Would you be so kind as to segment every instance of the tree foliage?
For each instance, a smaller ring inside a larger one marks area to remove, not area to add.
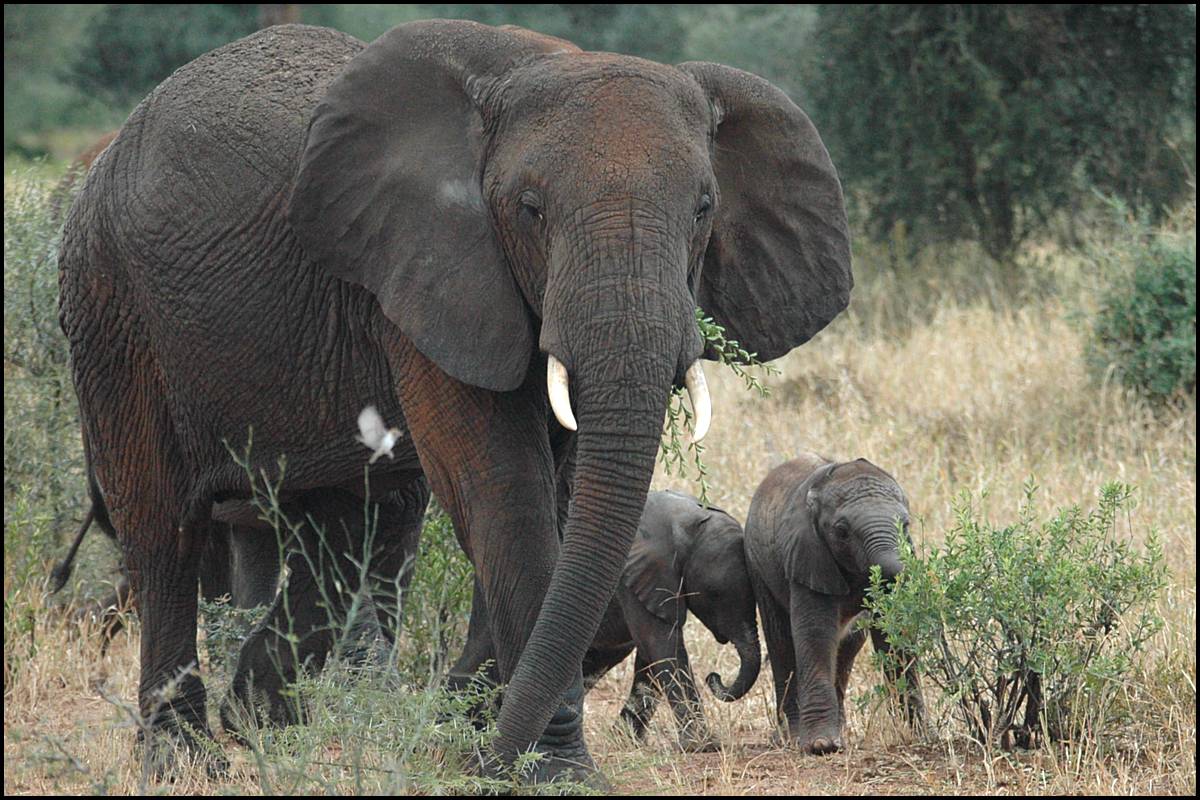
[[[99,92],[112,98],[113,102],[127,105],[136,103],[175,69],[209,50],[253,32],[258,28],[259,12],[256,5],[220,4],[113,4],[104,6],[89,26],[87,35],[72,68],[76,85],[88,92]]]
[[[858,216],[869,220],[874,234],[890,234],[901,224],[911,245],[975,239],[995,258],[1007,262],[1024,239],[1041,231],[1058,212],[1077,210],[1096,189],[1152,213],[1177,201],[1193,177],[1195,157],[1195,11],[1192,5],[958,5],[800,6],[777,4],[320,4],[285,6],[209,4],[48,6],[9,4],[5,8],[5,148],[37,152],[40,131],[83,124],[109,128],[155,85],[184,63],[280,17],[267,12],[285,8],[302,22],[336,28],[369,41],[396,24],[428,17],[467,18],[490,24],[515,24],[572,40],[586,49],[621,52],[669,63],[691,60],[717,61],[759,74],[778,85],[809,112],[826,140]]]
[[[1189,118],[1194,132],[1195,7],[1178,5],[934,5],[822,6],[813,39],[814,57],[807,67],[814,114],[846,182],[865,200],[877,232],[902,223],[923,240],[975,238],[998,260],[1008,260],[1016,247],[1091,185],[1118,195],[1134,206],[1156,209],[1178,199],[1190,174],[1190,163],[1171,147],[1180,122]]]
[[[1122,384],[1159,405],[1178,395],[1194,396],[1196,388],[1196,266],[1194,241],[1178,243],[1162,238],[1139,244],[1115,255],[1122,269],[1100,299],[1100,307],[1093,320],[1086,352],[1086,360],[1094,378],[1100,383],[1111,375]]]

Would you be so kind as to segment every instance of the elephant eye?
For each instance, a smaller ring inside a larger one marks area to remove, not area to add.
[[[844,519],[839,519],[834,525],[834,530],[837,535],[844,538],[848,536],[850,532],[849,523]]]
[[[694,217],[694,222],[697,223],[701,222],[711,209],[712,205],[711,197],[707,194],[703,194],[700,199]]]
[[[522,213],[529,215],[533,219],[540,221],[544,220],[541,201],[536,192],[529,190],[522,192],[519,198],[519,202]]]

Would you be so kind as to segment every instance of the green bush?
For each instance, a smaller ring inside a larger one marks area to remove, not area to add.
[[[1162,625],[1153,604],[1165,582],[1164,554],[1152,532],[1142,553],[1116,532],[1118,519],[1130,506],[1133,488],[1115,482],[1102,487],[1097,508],[1086,512],[1076,506],[1059,510],[1053,517],[1039,523],[1033,509],[1034,484],[1026,484],[1026,498],[1016,523],[999,528],[982,518],[968,496],[962,496],[956,506],[956,523],[941,547],[918,559],[911,551],[904,553],[905,571],[886,592],[875,576],[867,603],[894,652],[916,657],[928,679],[948,696],[950,710],[978,742],[1030,747],[1044,734],[1055,741],[1101,731],[1117,722],[1114,699],[1140,652]]]
[[[67,342],[58,324],[58,284],[57,251],[61,223],[51,209],[51,193],[48,184],[17,172],[6,176],[4,211],[4,467],[6,588],[20,587],[30,578],[42,579],[45,566],[76,517],[86,508],[77,404],[72,383]]]
[[[404,601],[402,635],[397,661],[402,671],[418,685],[434,685],[440,681],[450,663],[463,648],[471,608],[474,572],[472,565],[458,544],[450,517],[433,501],[426,515],[413,577]]]
[[[1102,381],[1111,373],[1122,384],[1157,402],[1163,402],[1180,391],[1194,395],[1196,386],[1196,267],[1194,243],[1174,243],[1164,239],[1155,239],[1130,251],[1132,268],[1127,275],[1121,276],[1102,297],[1099,311],[1093,324],[1086,355],[1091,372],[1097,381]]]

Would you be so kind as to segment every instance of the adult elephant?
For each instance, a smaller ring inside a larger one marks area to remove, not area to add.
[[[750,350],[769,360],[808,340],[846,306],[851,283],[846,220],[837,175],[811,122],[781,92],[757,77],[712,63],[667,66],[620,55],[582,52],[567,42],[516,29],[434,19],[396,27],[368,46],[336,31],[302,26],[272,27],[214,51],[181,68],[141,103],[93,169],[68,218],[61,254],[61,322],[71,344],[87,457],[120,540],[142,623],[140,706],[156,725],[188,742],[181,720],[206,735],[203,685],[195,673],[196,556],[211,528],[213,504],[247,497],[247,477],[226,455],[253,430],[252,469],[274,473],[284,453],[289,491],[383,492],[426,476],[477,571],[506,693],[489,768],[503,767],[532,745],[544,752],[537,779],[593,766],[580,730],[581,661],[615,588],[646,498],[670,387],[688,383],[697,406],[706,406],[694,309],[699,304]],[[354,436],[357,414],[370,403],[403,432],[393,455],[370,466]],[[563,543],[558,541],[555,467],[570,452],[574,474]]]

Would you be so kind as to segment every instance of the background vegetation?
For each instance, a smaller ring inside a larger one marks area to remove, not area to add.
[[[1154,533],[1168,578],[1152,609],[1163,628],[1145,635],[1104,708],[1115,733],[1070,738],[1042,751],[1009,753],[971,742],[969,728],[947,717],[930,740],[913,739],[871,689],[877,674],[863,658],[852,682],[846,753],[810,760],[769,744],[773,695],[768,667],[749,698],[734,705],[707,703],[706,711],[727,747],[722,753],[683,756],[673,750],[670,714],[660,713],[646,748],[607,736],[631,677],[630,665],[615,670],[589,697],[587,727],[602,764],[622,792],[755,793],[873,792],[1195,793],[1195,6],[968,6],[586,5],[5,6],[5,708],[5,792],[136,792],[147,788],[132,749],[137,657],[137,620],[100,660],[91,624],[71,616],[116,577],[116,556],[101,535],[87,541],[66,602],[44,595],[44,578],[85,510],[77,415],[57,313],[56,243],[61,216],[53,188],[72,158],[121,121],[148,90],[185,61],[271,21],[295,17],[371,39],[399,21],[439,15],[525,25],[590,47],[632,53],[670,63],[693,59],[725,62],[763,75],[782,87],[814,118],[844,179],[853,216],[856,285],[849,310],[812,342],[777,362],[764,399],[728,370],[709,369],[716,415],[704,452],[709,499],[743,520],[761,476],[802,449],[846,459],[864,456],[896,475],[912,500],[919,553],[970,527],[988,534],[1094,504],[1101,487],[1113,480],[1133,487],[1112,534],[1141,554]],[[446,653],[456,656],[465,630],[469,577],[443,517],[429,523],[392,671],[363,673],[341,663],[304,686],[314,724],[258,737],[250,751],[222,742],[235,764],[227,781],[213,783],[198,769],[171,786],[171,792],[434,792],[465,788],[457,770],[479,738],[461,726],[437,686]],[[692,623],[686,631],[696,670],[735,671],[738,658]],[[215,645],[236,636],[237,623],[210,607],[205,626]],[[205,647],[213,701],[221,694],[221,649]],[[663,472],[654,485],[699,492],[695,482]],[[961,493],[984,498],[963,519]],[[1030,499],[1023,488],[1032,476],[1041,488]]]

